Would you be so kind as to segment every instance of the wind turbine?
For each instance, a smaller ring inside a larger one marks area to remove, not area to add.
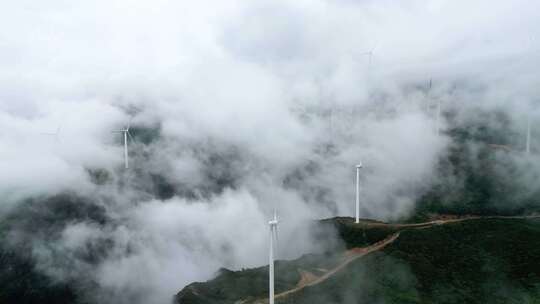
[[[432,78],[430,78],[426,94],[427,100],[426,99],[425,107],[426,113],[429,113],[430,106],[430,102],[432,83]]]
[[[269,259],[269,304],[274,304],[274,251],[277,251],[278,229],[277,231],[278,223],[277,214],[274,209],[273,219],[269,221],[270,233]],[[276,250],[273,248],[276,247]]]
[[[61,131],[61,126],[59,126],[56,130],[56,132],[47,132],[39,133],[43,135],[53,136],[56,142],[59,142],[60,141],[59,137],[60,129]]]
[[[441,103],[440,99],[437,99],[437,104],[436,121],[436,131],[437,135],[440,135],[440,125],[441,107]]]
[[[360,164],[356,165],[356,208],[355,219],[355,223],[359,223],[360,207],[360,170],[362,167],[362,163],[358,163]]]
[[[329,126],[330,136],[332,139],[333,135],[333,119],[334,111],[333,106],[334,105],[330,104],[329,117]]]
[[[436,112],[435,117],[435,130],[438,136],[439,134],[440,136],[440,130],[441,102],[439,98],[437,98]],[[428,96],[428,110],[429,108],[430,92],[431,92],[432,86],[432,78],[430,78],[428,88],[427,94]]]
[[[368,68],[371,69],[371,66],[373,54],[373,48],[372,50],[359,54],[362,55],[367,55],[369,59],[368,60]]]
[[[128,147],[127,143],[128,139],[128,135],[130,137],[131,141],[134,141],[129,131],[130,127],[130,123],[128,123],[127,127],[123,129],[119,130],[111,131],[114,133],[123,133],[124,141],[124,152],[125,168],[127,169],[129,168],[128,161]]]
[[[362,56],[366,55],[368,56],[368,60],[369,64],[368,63],[368,68],[371,69],[372,60],[374,51],[377,46],[377,44],[375,44],[371,49],[366,52],[359,54]]]
[[[529,155],[530,155],[530,149],[531,131],[531,119],[530,114],[528,114],[527,119],[527,125],[526,142],[526,154]]]

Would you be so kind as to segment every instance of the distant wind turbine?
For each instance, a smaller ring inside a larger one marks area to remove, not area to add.
[[[355,223],[359,223],[360,207],[360,170],[362,167],[362,163],[358,163],[360,164],[356,165],[356,206],[355,219]]]
[[[127,127],[124,129],[112,131],[114,133],[123,133],[124,141],[124,152],[125,168],[127,169],[129,168],[128,159],[128,143],[127,145],[128,140],[128,136],[130,137],[131,141],[134,141],[129,131],[130,127],[130,123],[128,123]]]
[[[278,232],[277,228],[278,226],[277,212],[274,209],[273,219],[269,221],[270,233],[269,259],[269,304],[274,304],[274,258],[275,246],[277,250]]]
[[[332,139],[333,135],[333,120],[334,110],[331,103],[329,114],[329,122],[330,136]]]
[[[371,69],[372,60],[375,49],[377,46],[377,44],[375,44],[371,49],[366,52],[359,54],[362,56],[367,55],[368,57],[368,68]]]
[[[531,119],[530,114],[528,114],[527,119],[527,125],[526,142],[526,154],[529,155],[530,155],[530,150],[531,132]]]
[[[437,135],[440,135],[440,125],[441,107],[441,102],[438,98],[437,100],[436,121],[436,131]]]
[[[427,99],[426,104],[425,102],[426,108],[426,113],[429,113],[430,103],[431,94],[432,82],[432,78],[430,78],[428,86],[426,95]]]
[[[47,132],[39,133],[43,135],[53,136],[56,142],[59,142],[60,140],[59,136],[61,128],[61,126],[59,126],[56,130],[55,132]]]
[[[373,50],[369,50],[371,51],[365,52],[359,55],[367,55],[368,57],[368,68],[371,68],[373,54]]]
[[[435,130],[438,136],[440,133],[440,129],[441,109],[441,103],[440,99],[437,98],[436,110],[435,117]],[[428,90],[427,92],[428,98],[427,105],[428,103],[428,108],[429,110],[429,106],[431,97],[430,93],[432,88],[432,78],[430,78],[428,86]]]
[[[435,117],[435,130],[437,135],[440,135],[440,128],[441,110],[441,102],[439,98],[437,98],[436,112]],[[428,94],[431,90],[432,86],[432,78],[430,78]]]

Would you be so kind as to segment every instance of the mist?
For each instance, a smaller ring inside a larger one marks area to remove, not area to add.
[[[447,133],[450,112],[455,122],[468,121],[471,109],[500,110],[510,117],[510,127],[522,138],[527,114],[538,127],[539,4],[528,1],[377,1],[212,1],[97,1],[73,3],[61,0],[4,2],[0,20],[0,215],[11,247],[26,248],[38,271],[57,281],[80,285],[89,301],[111,303],[168,303],[176,292],[191,282],[210,279],[220,267],[236,269],[265,265],[267,257],[268,220],[275,209],[280,216],[280,260],[323,249],[307,228],[312,220],[354,214],[355,165],[362,161],[362,217],[391,220],[407,216],[435,179],[438,160],[453,145]],[[134,139],[129,142],[130,168],[124,170],[122,136],[111,132],[129,125]],[[59,195],[74,212],[61,215],[65,205],[56,206]],[[443,113],[437,134],[436,109],[440,101]],[[525,178],[525,184],[535,179],[534,175]],[[525,144],[516,140],[517,150]],[[57,136],[43,134],[59,131]]]

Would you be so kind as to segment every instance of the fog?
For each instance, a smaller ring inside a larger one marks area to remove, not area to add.
[[[523,0],[513,1],[339,1],[106,1],[77,2],[50,0],[3,2],[0,21],[0,215],[32,216],[19,209],[32,197],[47,210],[46,198],[68,192],[76,205],[80,198],[101,209],[103,221],[85,217],[62,219],[50,233],[29,234],[31,255],[40,271],[57,280],[73,280],[92,290],[91,301],[111,303],[167,303],[176,292],[193,281],[210,279],[221,266],[234,269],[264,265],[267,259],[268,220],[275,209],[281,217],[279,258],[291,258],[325,247],[314,242],[307,223],[313,219],[354,215],[355,164],[363,162],[361,216],[390,221],[407,215],[434,178],[438,158],[451,144],[445,133],[436,133],[436,111],[439,101],[443,112],[456,111],[458,120],[465,119],[470,108],[501,109],[510,115],[514,129],[523,131],[526,114],[537,120],[539,46],[538,3]],[[134,140],[129,142],[130,169],[123,169],[122,135],[111,133],[130,124]],[[15,245],[26,229],[16,225],[8,231]],[[107,247],[98,260],[84,258],[97,246]],[[447,123],[443,115],[439,125],[444,131]]]

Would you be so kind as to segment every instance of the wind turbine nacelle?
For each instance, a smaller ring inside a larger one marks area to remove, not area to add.
[[[357,166],[356,164],[356,168],[359,169],[363,167],[363,164],[361,163],[360,162]]]

